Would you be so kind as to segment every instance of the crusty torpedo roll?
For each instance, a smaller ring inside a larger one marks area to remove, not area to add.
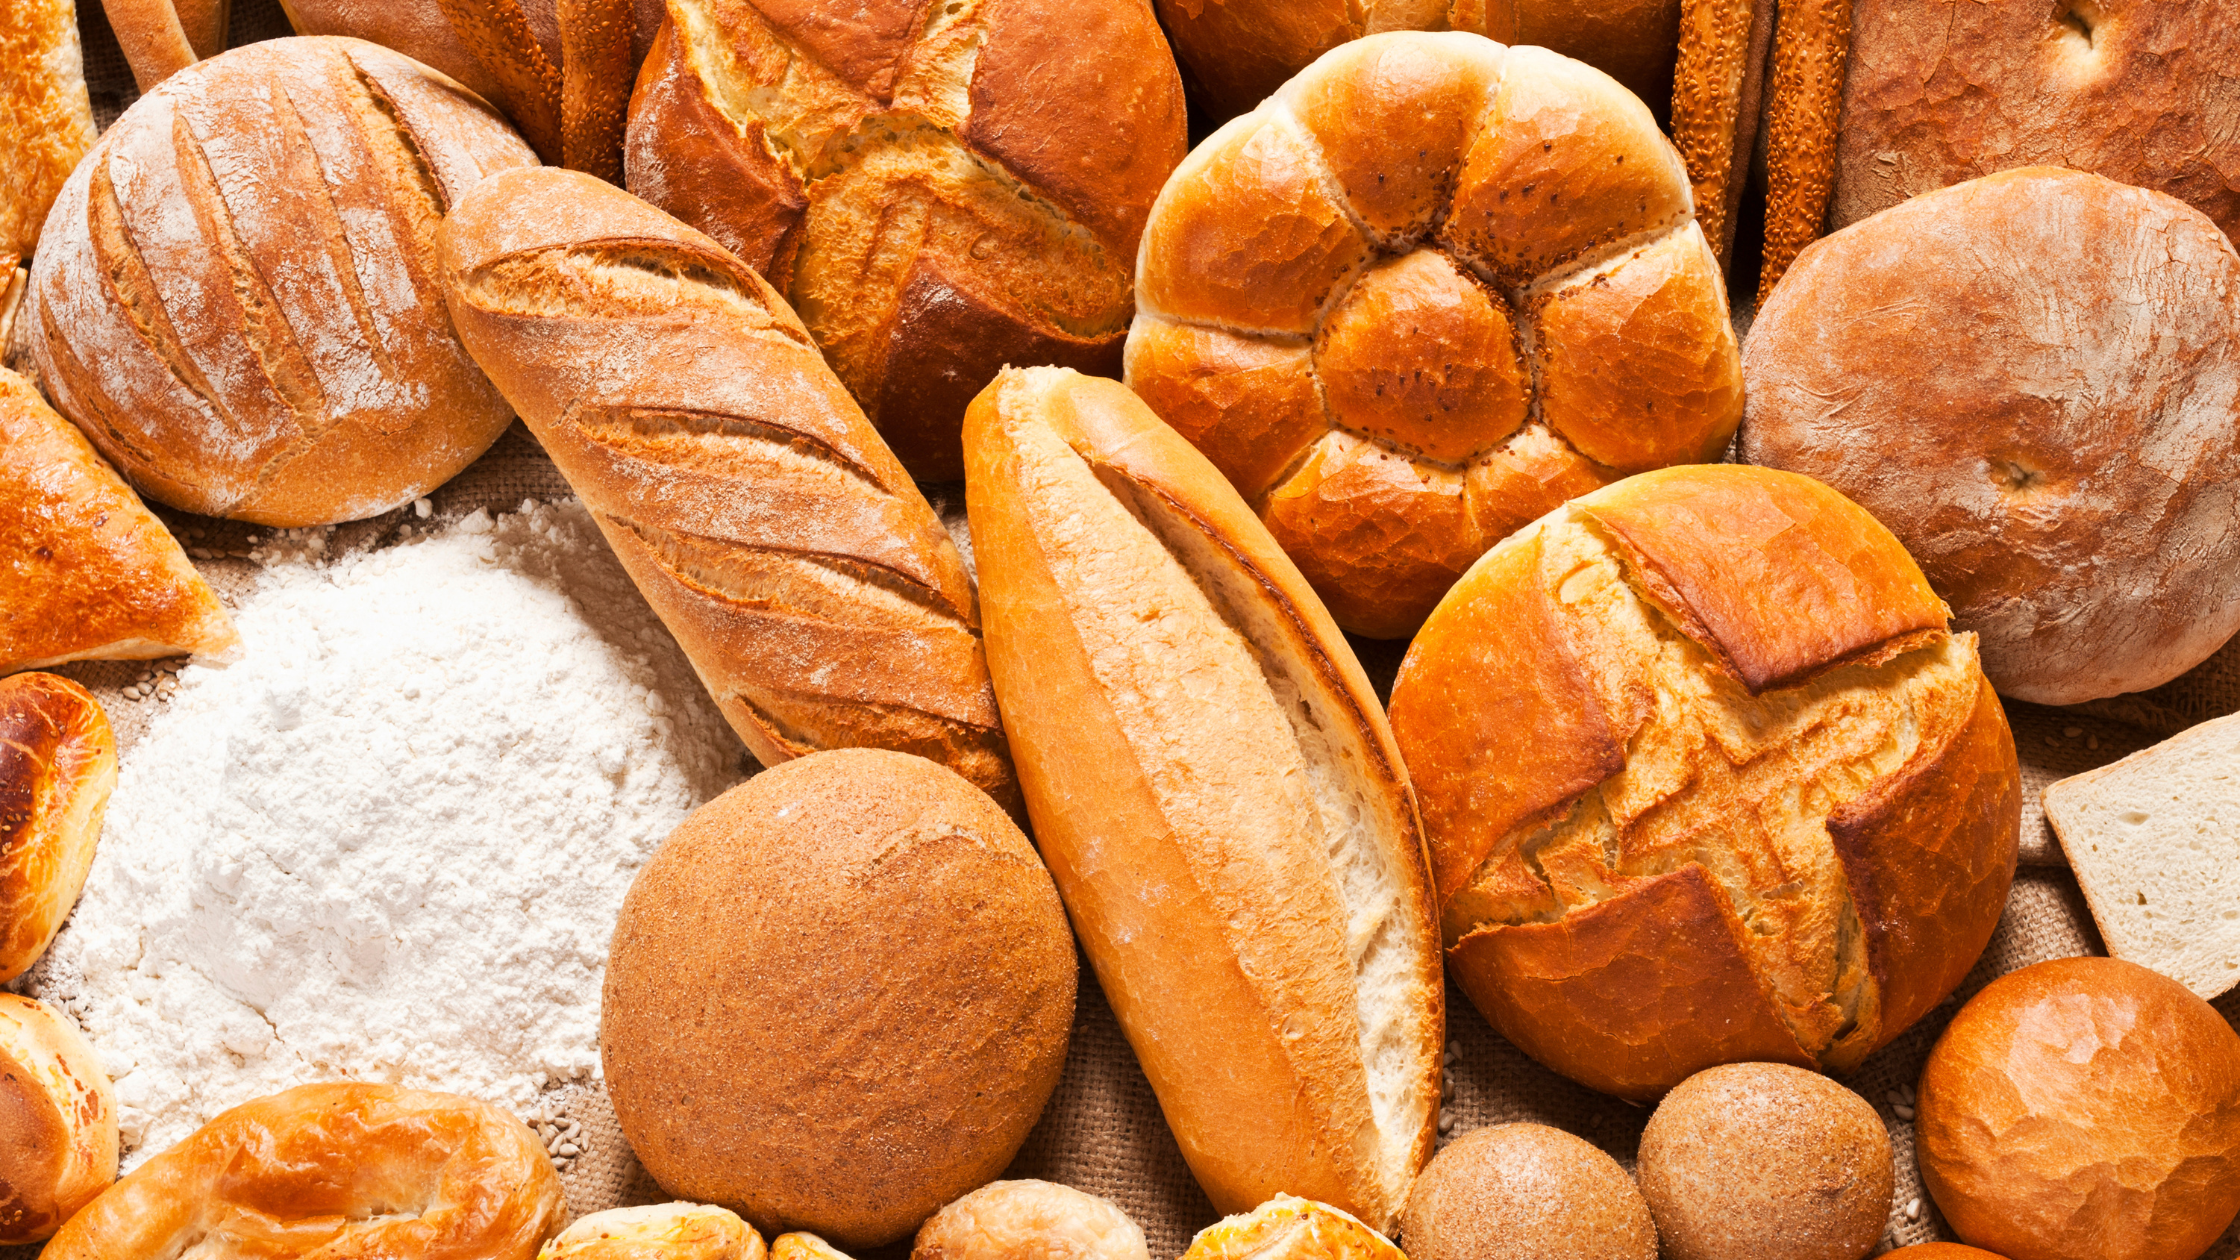
[[[1386,1229],[1433,1144],[1443,1020],[1441,982],[1419,819],[1389,728],[1354,655],[1298,571],[1216,469],[1121,385],[1059,368],[1008,369],[970,405],[964,428],[968,504],[980,575],[988,659],[1036,837],[1091,961],[1192,1170],[1218,1209],[1238,1213],[1282,1192],[1322,1199]]]

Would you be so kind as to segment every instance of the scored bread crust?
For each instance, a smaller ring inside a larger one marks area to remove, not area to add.
[[[1402,764],[1365,675],[1301,576],[1216,471],[1119,384],[1055,369],[1006,371],[966,416],[967,495],[989,629],[989,655],[1035,832],[1091,961],[1191,1168],[1217,1208],[1243,1211],[1281,1191],[1310,1195],[1386,1227],[1432,1146],[1443,1002],[1418,822]]]
[[[460,203],[438,232],[443,279],[459,334],[543,444],[749,749],[767,766],[822,748],[869,746],[918,753],[948,766],[1016,813],[1018,795],[982,651],[971,579],[937,516],[834,377],[792,311],[767,283],[713,241],[627,193],[582,174],[536,167],[491,178]]]
[[[0,189],[0,264],[34,253],[49,207],[81,157],[95,142],[97,133],[83,70],[74,0],[17,0],[8,10],[9,29],[0,35],[0,115],[9,121],[0,131],[0,170],[6,185]]]
[[[0,1247],[46,1239],[115,1180],[120,1141],[113,1088],[94,1051],[68,1017],[37,1000],[0,991],[0,1127],[10,1140],[0,1144]]]
[[[0,985],[16,979],[41,956],[75,904],[90,869],[107,803],[117,778],[117,751],[113,732],[96,699],[79,684],[52,674],[27,672],[0,679]]]
[[[1465,991],[1503,1034],[1552,1068],[1603,1091],[1647,1100],[1701,1067],[1748,1058],[1844,1070],[1905,1029],[1958,984],[1996,926],[2016,862],[2021,788],[2011,734],[1966,636],[1946,634],[1943,607],[1892,537],[1856,506],[1801,476],[1722,464],[1661,470],[1579,499],[1493,549],[1450,593],[1411,647],[1392,692],[1391,718],[1422,799],[1451,966]]]

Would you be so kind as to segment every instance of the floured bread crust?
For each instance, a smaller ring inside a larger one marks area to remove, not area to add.
[[[19,0],[10,6],[0,37],[0,116],[9,120],[0,130],[0,258],[29,256],[35,250],[48,209],[80,158],[95,143],[96,129],[84,76],[75,8],[73,0]]]

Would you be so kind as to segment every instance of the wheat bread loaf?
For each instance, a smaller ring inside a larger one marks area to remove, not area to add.
[[[0,678],[0,985],[14,980],[38,960],[75,905],[90,870],[108,799],[118,776],[117,744],[99,702],[79,684],[52,674],[29,672]]]
[[[67,1015],[37,1000],[10,992],[0,992],[0,1140],[0,1216],[0,1246],[45,1240],[115,1180],[119,1150],[119,1131],[112,1085],[93,1050]]]

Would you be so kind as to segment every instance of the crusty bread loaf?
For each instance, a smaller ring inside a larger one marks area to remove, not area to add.
[[[2240,338],[2240,256],[2210,220],[2173,198],[2077,172],[2031,167],[1926,194],[1814,244],[1757,314],[1744,360],[1748,400],[1739,451],[1745,460],[1813,475],[1866,507],[1908,546],[1962,627],[1980,635],[1985,669],[2002,694],[2037,703],[2068,704],[2158,686],[2202,662],[2240,629]]]
[[[944,1207],[918,1230],[910,1260],[1151,1260],[1142,1229],[1109,1200],[1066,1186],[1038,1180],[1006,1180],[990,1183]]]
[[[119,1131],[112,1085],[93,1050],[67,1016],[31,998],[0,991],[0,1138],[0,1223],[0,1246],[39,1241],[53,1233],[115,1180],[119,1150]]]
[[[715,242],[622,191],[579,174],[536,168],[493,178],[456,208],[439,233],[445,282],[458,332],[535,432],[748,747],[766,766],[820,748],[874,746],[917,753],[947,765],[1015,811],[1018,793],[986,672],[971,579],[943,526],[828,368],[797,318],[770,286]]]
[[[421,1260],[471,1256],[487,1260],[529,1260],[566,1219],[561,1187],[543,1145],[520,1120],[486,1103],[454,1095],[359,1083],[303,1085],[235,1107],[117,1182],[69,1221],[47,1246],[42,1260],[165,1260],[182,1255],[326,1254]]]
[[[1117,375],[1139,236],[1154,196],[1186,148],[1185,104],[1171,54],[1143,0],[671,0],[668,22],[647,58],[632,99],[626,158],[628,187],[729,247],[783,292],[896,456],[921,480],[960,477],[959,425],[966,405],[1004,364],[1060,364]]]
[[[1410,1260],[1658,1260],[1658,1233],[1647,1204],[1622,1166],[1601,1149],[1565,1131],[1536,1123],[1508,1123],[1479,1128],[1444,1147],[1417,1179],[1409,1195],[1402,1236]]]
[[[90,869],[108,800],[118,774],[117,748],[108,720],[94,697],[77,683],[51,674],[31,672],[0,678],[0,984],[15,980],[41,956],[74,906]]]
[[[2014,741],[1968,635],[1947,633],[1945,609],[1895,539],[1860,508],[1806,477],[1729,464],[1647,472],[1569,504],[1494,548],[1448,595],[1410,647],[1392,691],[1391,721],[1421,797],[1452,973],[1495,1028],[1545,1065],[1600,1090],[1647,1101],[1711,1064],[1755,1059],[1849,1069],[1929,1011],[1959,984],[1997,926],[2016,863],[2021,800]]]
[[[1842,109],[1841,89],[1851,42],[1853,0],[1780,0],[1763,124],[1766,133],[1767,173],[1765,236],[1757,297],[1761,306],[1802,250],[1821,235],[1835,180],[1836,153]]]
[[[1387,1226],[1430,1150],[1438,1102],[1443,997],[1416,811],[1395,745],[1353,653],[1297,571],[1217,471],[1118,383],[1045,367],[1005,372],[973,405],[966,419],[967,499],[987,618],[989,661],[1036,835],[1098,976],[1192,1170],[1217,1209],[1244,1210],[1279,1192],[1300,1191]]]
[[[454,337],[435,281],[432,239],[437,220],[483,174],[534,162],[534,155],[486,104],[402,55],[353,39],[291,38],[252,44],[188,68],[133,105],[80,165],[57,202],[35,263],[25,317],[42,383],[55,402],[142,493],[185,510],[289,527],[363,518],[411,501],[467,465],[504,431],[511,413]]]
[[[1769,0],[1683,0],[1679,48],[1671,103],[1670,134],[1688,170],[1698,221],[1723,266],[1730,262],[1739,213],[1765,106],[1764,78],[1773,41],[1776,5]]]
[[[175,73],[201,59],[216,56],[227,47],[231,0],[101,0],[106,18],[133,73],[138,89],[145,94]]]
[[[232,647],[239,640],[217,596],[191,564],[179,544],[71,424],[56,414],[24,378],[0,368],[0,546],[0,673],[86,659],[150,659],[187,653],[216,653]]]
[[[1072,1025],[1077,975],[1072,937],[1050,876],[1015,823],[960,777],[918,756],[852,748],[798,759],[754,777],[692,813],[638,874],[619,914],[603,995],[601,1054],[618,1121],[644,1167],[671,1194],[730,1207],[766,1231],[808,1228],[844,1246],[875,1246],[907,1236],[944,1204],[995,1177],[1014,1157],[1060,1079]]]
[[[360,39],[400,52],[455,80],[486,100],[496,102],[501,88],[498,80],[456,35],[437,0],[281,0],[294,33],[306,36],[345,36]],[[553,0],[530,0],[522,7],[545,55],[557,62],[560,56]]]
[[[1232,122],[1195,149],[1162,192],[1143,237],[1138,317],[1127,341],[1126,380],[1155,411],[1208,455],[1252,505],[1343,627],[1373,637],[1405,637],[1485,548],[1569,498],[1641,469],[1720,456],[1742,412],[1739,359],[1717,262],[1692,217],[1687,171],[1642,104],[1598,70],[1534,47],[1508,49],[1472,34],[1404,32],[1370,36],[1327,53],[1257,111]]]
[[[1398,1246],[1348,1213],[1331,1205],[1280,1194],[1249,1213],[1233,1215],[1198,1232],[1181,1260],[1405,1260]]]
[[[582,1217],[544,1244],[537,1260],[763,1260],[767,1253],[761,1235],[734,1213],[721,1207],[675,1202],[661,1205],[615,1208]]]
[[[544,5],[520,0],[435,0],[456,40],[483,67],[494,88],[492,99],[515,123],[544,160],[619,183],[625,108],[636,64],[630,56],[635,17],[630,0],[556,0]],[[538,17],[550,17],[556,36],[550,42],[540,39]]]
[[[2017,1260],[2195,1260],[2219,1238],[2240,1210],[2240,1036],[2218,1011],[2173,980],[2122,960],[2086,957],[2045,962],[1999,977],[1962,1007],[1927,1058],[1918,1090],[1917,1153],[1924,1181],[1946,1220],[1963,1240]]]
[[[50,206],[82,155],[95,143],[96,129],[84,76],[74,0],[11,0],[0,28],[0,116],[8,120],[0,129],[0,264],[0,286],[17,258],[33,253]],[[7,341],[0,336],[0,353]]]

